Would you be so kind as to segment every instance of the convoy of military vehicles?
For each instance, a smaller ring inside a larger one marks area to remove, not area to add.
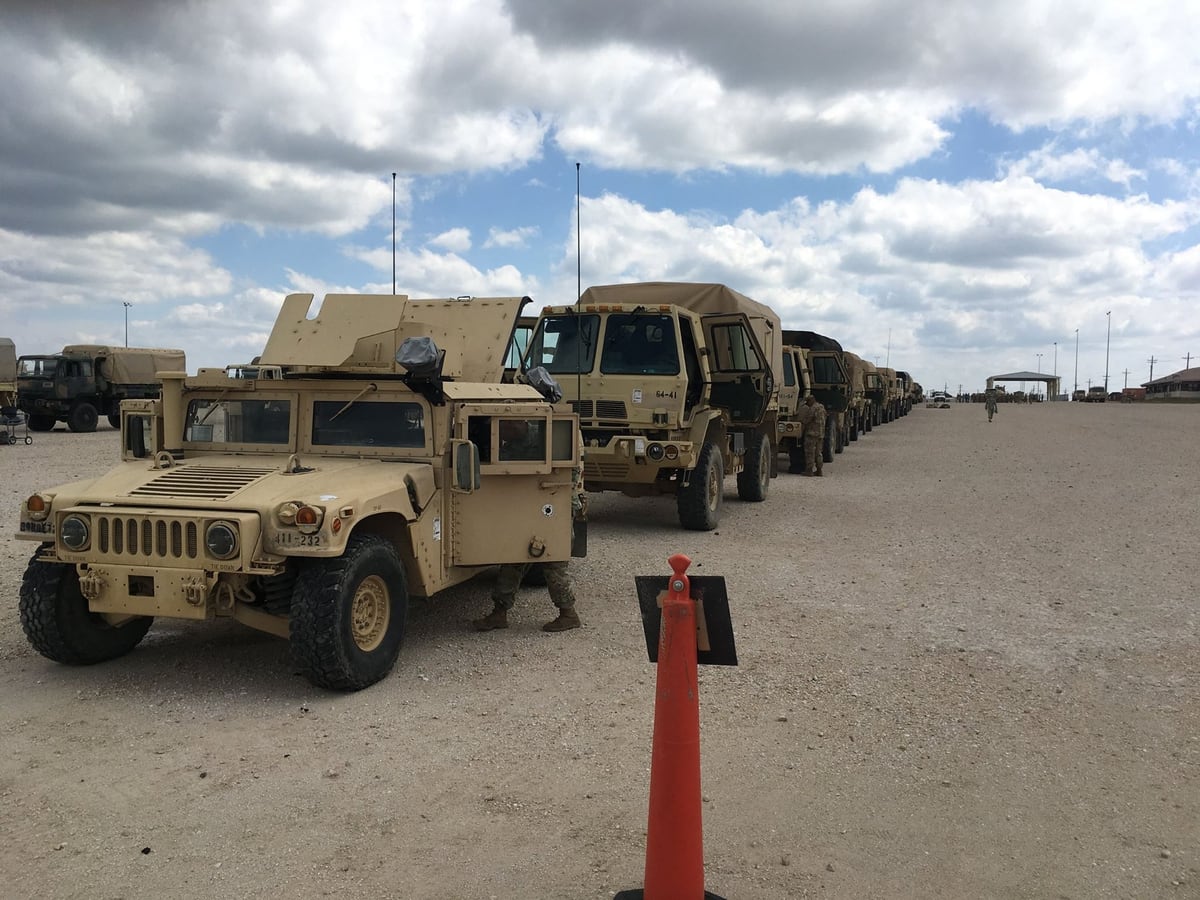
[[[311,294],[288,295],[260,357],[188,377],[182,352],[74,345],[53,356],[20,357],[14,399],[36,431],[65,419],[71,431],[92,431],[100,414],[121,430],[120,463],[101,477],[31,493],[21,505],[18,537],[37,544],[21,586],[20,617],[28,641],[46,657],[69,665],[94,663],[120,656],[139,644],[156,616],[203,620],[228,618],[289,640],[293,662],[315,685],[344,691],[364,688],[388,674],[401,648],[409,597],[429,597],[496,564],[562,562],[587,546],[572,512],[573,474],[582,466],[585,489],[641,497],[672,496],[683,528],[712,531],[720,522],[726,476],[735,476],[739,500],[763,503],[784,453],[795,468],[803,433],[796,413],[810,394],[826,405],[825,462],[876,427],[906,414],[924,395],[907,373],[872,365],[824,334],[784,329],[776,312],[722,284],[652,282],[591,287],[573,305],[546,307],[536,319],[521,315],[529,297],[414,300],[402,295],[328,295],[314,315]],[[507,437],[514,422],[525,436],[519,453]]]

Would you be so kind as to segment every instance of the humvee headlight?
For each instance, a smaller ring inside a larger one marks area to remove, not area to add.
[[[320,508],[308,505],[301,505],[295,513],[295,522],[298,528],[302,533],[311,534],[319,530],[323,519],[324,511]]]
[[[679,447],[670,444],[665,447],[665,458],[673,461],[679,457]]]
[[[27,498],[25,505],[30,518],[36,521],[41,521],[46,519],[49,513],[51,502],[51,498],[44,494],[36,493]]]
[[[79,515],[69,515],[63,521],[60,528],[60,537],[64,546],[70,550],[78,552],[86,549],[90,541],[90,528],[88,520],[84,517]]]
[[[205,533],[205,545],[211,555],[216,558],[224,560],[232,557],[238,552],[238,538],[237,531],[230,523],[219,521],[209,525]]]
[[[665,452],[663,445],[656,443],[650,443],[646,449],[646,454],[648,458],[654,461],[659,461],[664,458]]]

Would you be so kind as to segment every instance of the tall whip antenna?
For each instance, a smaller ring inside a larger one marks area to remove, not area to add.
[[[577,160],[576,164],[577,178],[576,194],[577,208],[577,287],[576,316],[575,324],[578,330],[577,339],[577,395],[576,412],[580,411],[582,407],[582,355],[584,334],[582,321],[578,315],[582,292],[581,281],[581,223],[580,210],[581,206],[580,175],[581,165]]]
[[[396,292],[396,181],[397,173],[393,171],[392,176],[393,181],[392,184],[392,274],[393,278],[392,291],[393,297]]]

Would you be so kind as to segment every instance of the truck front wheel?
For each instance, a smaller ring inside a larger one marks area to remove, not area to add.
[[[718,526],[723,496],[724,474],[724,461],[719,449],[712,443],[706,441],[701,450],[696,467],[690,474],[689,482],[685,485],[680,485],[677,494],[677,505],[679,520],[683,527],[690,530],[711,531]]]
[[[120,430],[121,419],[120,412],[116,413],[110,413],[107,415],[107,419],[111,427]]]
[[[81,402],[73,406],[68,415],[67,423],[70,430],[77,433],[90,433],[95,431],[98,420],[98,414],[96,409],[91,403]]]
[[[32,414],[28,416],[28,425],[31,430],[37,432],[48,432],[53,430],[57,420],[53,415],[46,415]]]
[[[750,437],[751,446],[747,449],[744,460],[744,470],[737,475],[737,485],[739,498],[744,501],[761,502],[766,499],[771,475],[771,455],[770,442],[765,435],[758,434]]]
[[[831,419],[826,425],[822,450],[822,456],[823,462],[828,463],[833,462],[835,447],[837,441],[836,432],[836,424]]]
[[[345,553],[341,558],[312,560],[298,578],[292,600],[290,619],[290,642],[293,661],[303,675],[318,687],[349,691],[362,689],[384,678],[391,671],[403,642],[408,601],[404,569],[393,544],[375,535],[354,535],[349,539]]]
[[[152,617],[137,617],[115,627],[99,615],[91,612],[80,590],[78,574],[74,565],[39,561],[35,555],[28,565],[21,585],[19,607],[21,625],[30,644],[42,655],[56,662],[73,665],[88,665],[119,657],[131,651],[143,638],[152,624]]]

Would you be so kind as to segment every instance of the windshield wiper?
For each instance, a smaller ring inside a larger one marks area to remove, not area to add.
[[[377,391],[377,387],[373,382],[366,387],[357,395],[349,401],[327,421],[332,422],[353,405],[367,393]]]

